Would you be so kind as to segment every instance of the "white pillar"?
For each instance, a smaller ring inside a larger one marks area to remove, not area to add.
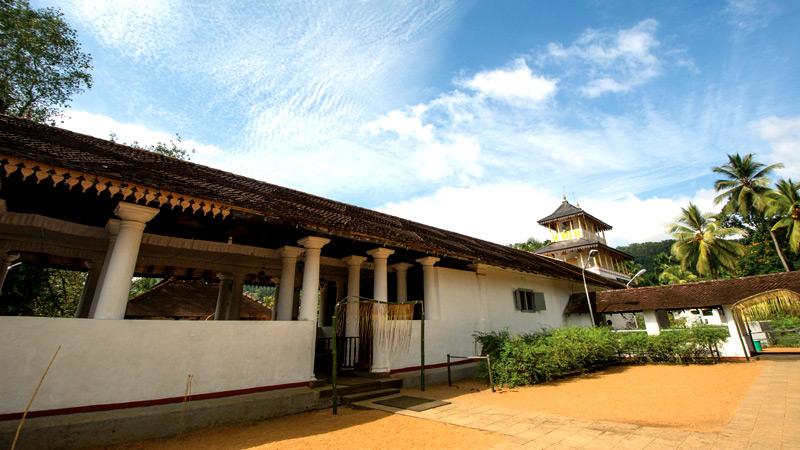
[[[100,288],[100,292],[94,316],[97,319],[123,319],[142,237],[146,223],[154,217],[160,211],[157,209],[130,203],[119,202],[114,212],[121,219],[119,233],[113,247],[104,278]]]
[[[302,245],[305,249],[304,254],[304,268],[301,292],[300,306],[298,316],[298,320],[316,321],[319,303],[319,280],[321,248],[331,241],[327,238],[315,237],[311,236],[298,240],[298,244]]]
[[[225,320],[240,320],[240,307],[243,294],[244,278],[244,274],[235,273],[233,276],[231,287],[229,300],[227,304],[227,311],[225,316]]]
[[[88,270],[87,276],[84,285],[79,303],[76,308],[75,315],[76,318],[88,318],[92,307],[92,302],[95,296],[102,269],[102,264],[98,261],[89,261],[84,264],[87,266]]]
[[[233,280],[233,275],[230,273],[218,273],[216,277],[220,280],[218,290],[218,296],[214,316],[214,320],[226,320],[229,309],[229,304],[231,297],[231,292]]]
[[[345,336],[350,337],[359,337],[359,321],[360,323],[359,310],[360,282],[360,268],[367,258],[362,256],[352,255],[341,259],[347,264],[348,270],[347,294],[348,300],[346,312],[345,327]]]
[[[404,302],[408,300],[407,287],[407,272],[410,267],[412,267],[412,264],[406,263],[396,263],[389,267],[394,268],[396,275],[396,296],[398,302]]]
[[[415,260],[422,265],[423,273],[423,291],[425,315],[425,320],[438,320],[440,317],[440,308],[436,282],[436,272],[434,266],[441,258],[429,256]]]
[[[277,320],[292,320],[294,296],[296,265],[298,256],[302,253],[302,249],[290,246],[285,246],[278,249],[281,257],[282,264],[282,268],[278,290],[277,303],[276,307],[277,311]]]
[[[373,257],[374,275],[374,288],[373,296],[376,301],[386,303],[388,300],[388,274],[387,265],[388,257],[395,252],[394,250],[383,248],[375,248],[366,253]],[[377,337],[379,334],[377,329],[374,329],[372,364],[371,372],[381,373],[385,373],[389,372],[389,358],[386,343],[380,342]],[[374,321],[376,326],[378,321]]]
[[[646,331],[648,335],[659,335],[661,327],[660,327],[658,318],[655,310],[644,310],[643,313]]]
[[[2,290],[5,282],[6,277],[11,265],[15,260],[19,258],[20,254],[6,254],[0,262],[0,294],[2,294]]]
[[[97,287],[95,289],[92,299],[89,311],[89,317],[94,318],[100,294],[100,288],[104,283],[109,263],[120,227],[120,221],[116,219],[110,219],[107,223],[105,227],[108,237],[108,241],[105,255],[102,264]]]

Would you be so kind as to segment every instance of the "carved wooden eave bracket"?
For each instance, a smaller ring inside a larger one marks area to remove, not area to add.
[[[225,219],[231,212],[232,207],[222,203],[186,194],[182,194],[166,190],[94,175],[75,170],[62,168],[26,159],[0,154],[0,164],[6,176],[19,171],[24,180],[33,176],[38,184],[46,180],[52,182],[55,187],[61,184],[70,189],[79,188],[85,193],[93,187],[97,196],[106,193],[111,197],[118,196],[125,200],[145,205],[170,205],[173,209],[179,208],[183,211],[190,210],[194,213],[202,212],[203,215],[220,216]]]

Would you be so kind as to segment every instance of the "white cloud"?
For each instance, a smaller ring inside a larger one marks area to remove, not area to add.
[[[553,61],[565,64],[583,66],[582,71],[588,72],[590,80],[580,89],[584,95],[591,98],[608,93],[626,92],[645,83],[660,74],[662,63],[654,51],[661,45],[655,36],[659,23],[653,19],[645,19],[631,28],[614,31],[588,29],[577,40],[567,47],[559,43],[550,43],[547,47],[547,54],[542,61]]]
[[[520,58],[513,61],[511,67],[479,72],[469,79],[458,83],[464,87],[475,91],[487,97],[512,102],[516,104],[523,104],[527,102],[538,103],[551,97],[556,93],[557,80],[534,75],[524,60]]]
[[[778,9],[773,2],[765,0],[728,0],[725,11],[730,23],[742,31],[749,32],[767,27],[772,17],[778,13]]]
[[[547,229],[538,225],[537,221],[557,208],[561,201],[561,197],[546,189],[522,183],[499,183],[458,188],[452,187],[442,187],[432,194],[400,202],[389,203],[378,209],[384,212],[501,244],[521,242],[532,236],[542,240],[550,237]],[[696,203],[703,212],[718,211],[720,207],[713,205],[714,190],[704,188],[692,196],[669,199],[656,197],[642,198],[629,194],[612,200],[592,198],[581,199],[579,203],[584,210],[614,227],[606,236],[611,246],[623,245],[627,243],[668,239],[667,228],[680,213],[680,208],[687,206],[690,201]]]
[[[785,177],[791,177],[795,180],[800,180],[800,117],[790,117],[786,118],[772,117],[768,117],[754,123],[753,126],[755,130],[761,138],[770,144],[771,152],[769,156],[771,162],[779,162],[784,164],[784,168],[778,170],[778,174]]]
[[[108,116],[76,110],[69,110],[65,115],[63,122],[59,126],[73,131],[108,140],[111,134],[115,134],[118,142],[131,144],[135,142],[141,145],[151,145],[161,142],[167,143],[175,140],[175,134],[161,130],[154,130],[146,126],[139,124],[120,122]],[[196,154],[192,156],[192,160],[203,161],[213,160],[223,156],[223,151],[218,147],[189,139],[182,140],[181,147],[195,150]]]

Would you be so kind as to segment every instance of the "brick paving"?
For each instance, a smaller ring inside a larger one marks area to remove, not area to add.
[[[729,423],[722,432],[699,432],[676,428],[644,426],[616,422],[587,420],[534,412],[525,412],[491,406],[460,403],[455,399],[451,404],[421,412],[396,409],[375,404],[369,401],[359,403],[359,405],[414,417],[497,433],[507,436],[495,448],[532,449],[559,448],[624,449],[677,449],[706,448],[733,449],[800,449],[800,360],[763,361],[765,366]]]

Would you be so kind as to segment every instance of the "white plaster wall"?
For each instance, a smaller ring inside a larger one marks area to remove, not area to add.
[[[309,381],[316,323],[308,321],[170,321],[65,319],[29,317],[0,317],[0,410],[0,414],[23,411],[39,379],[58,345],[62,347],[31,409],[37,410],[156,399],[184,396],[188,373],[193,375],[192,394],[199,394]]]
[[[513,332],[528,332],[570,325],[579,326],[590,326],[588,314],[565,316],[563,312],[570,295],[583,290],[584,285],[506,270],[491,268],[482,276],[487,315],[486,331],[497,331],[506,328]],[[480,331],[482,306],[480,286],[476,272],[436,267],[441,314],[440,320],[425,320],[426,365],[445,363],[447,354],[467,356],[476,355],[473,333]],[[532,313],[519,311],[515,309],[513,293],[516,288],[528,288],[545,294],[546,311]],[[391,370],[419,366],[420,322],[414,321],[412,327],[412,337],[409,351],[392,354]]]

